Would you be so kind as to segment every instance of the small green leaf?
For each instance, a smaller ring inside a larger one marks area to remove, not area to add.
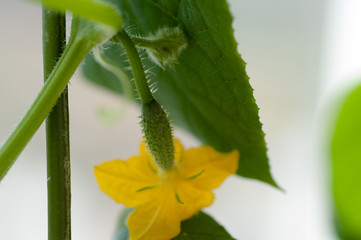
[[[172,240],[175,240],[228,240],[234,240],[226,230],[218,223],[211,217],[203,212],[199,212],[189,219],[182,222],[181,225],[181,231],[179,235]],[[128,229],[125,224],[128,216],[132,211],[132,209],[126,209],[121,215],[119,219],[118,225],[115,236],[115,240],[126,240],[129,238],[129,234]]]
[[[69,10],[76,16],[91,20],[110,26],[118,31],[122,26],[122,19],[115,8],[109,4],[105,1],[97,0],[33,0],[36,1],[41,2],[51,8],[61,11]]]
[[[270,173],[264,135],[258,114],[258,110],[245,68],[245,64],[237,52],[237,45],[233,37],[232,18],[225,0],[213,1],[211,5],[207,0],[157,0],[117,0],[113,0],[122,12],[124,20],[124,28],[129,30],[130,34],[150,37],[160,29],[180,27],[186,36],[188,46],[181,52],[174,67],[166,66],[165,70],[155,64],[144,51],[141,51],[144,56],[145,69],[150,69],[154,76],[150,78],[151,83],[155,83],[157,90],[154,96],[169,114],[176,124],[184,128],[200,139],[205,144],[210,145],[219,151],[226,152],[236,149],[240,152],[238,175],[263,181],[272,185],[277,186]],[[99,79],[106,74],[103,69],[91,76],[87,75],[91,81],[99,83],[105,86],[116,80],[103,79],[103,83]],[[121,47],[112,46],[110,50],[103,52],[112,60],[120,57]],[[84,67],[85,73],[92,71],[93,63]],[[126,67],[126,63],[120,62],[119,67]]]
[[[210,216],[202,212],[199,212],[191,218],[187,220],[182,222],[181,227],[181,233],[176,237],[172,240],[211,240],[209,239],[216,240],[234,240],[226,230]]]
[[[336,211],[336,221],[341,239],[348,240],[361,240],[361,113],[360,109],[361,103],[361,86],[359,86],[348,95],[339,113],[334,131],[332,143],[333,184],[334,200]]]

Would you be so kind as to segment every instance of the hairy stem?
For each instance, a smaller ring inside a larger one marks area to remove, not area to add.
[[[135,37],[131,37],[132,40],[136,46],[146,48],[161,48],[165,47],[169,48],[174,47],[174,48],[180,45],[180,43],[178,39],[166,39],[168,38],[162,39],[151,39]]]
[[[172,129],[166,113],[156,100],[154,99],[149,87],[148,82],[145,75],[143,66],[137,50],[132,40],[123,29],[116,35],[116,40],[122,44],[128,56],[133,73],[137,89],[142,102],[142,119],[141,124],[145,139],[145,142],[157,165],[164,170],[170,170],[174,164],[174,155],[175,151],[172,134]]]
[[[63,92],[47,118],[46,125],[47,159],[48,211],[48,240],[71,240],[71,213],[70,209],[71,205],[70,162],[69,137],[69,122],[68,99],[68,90],[66,86]],[[66,36],[65,15],[43,7],[43,53],[44,79],[47,79],[55,66],[55,64],[60,57],[64,49]]]
[[[134,44],[131,39],[126,32],[122,29],[117,33],[116,37],[123,46],[128,56],[132,70],[137,89],[139,93],[139,95],[143,103],[144,104],[148,104],[154,100],[147,81],[142,63],[137,50]]]

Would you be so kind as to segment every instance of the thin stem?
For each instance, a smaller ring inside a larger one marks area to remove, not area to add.
[[[129,36],[124,30],[125,29],[121,29],[116,36],[119,40],[123,46],[128,56],[134,77],[134,78],[136,85],[138,91],[143,104],[148,104],[154,99],[151,92],[147,81],[142,63],[137,50],[134,44]]]
[[[4,177],[19,155],[46,117],[53,107],[66,86],[71,77],[83,59],[96,43],[91,44],[85,39],[73,37],[74,38],[70,38],[69,42],[60,59],[34,102],[26,114],[0,150],[0,181]],[[73,26],[72,30],[77,26]]]
[[[118,79],[121,84],[124,94],[125,98],[128,99],[132,99],[133,97],[134,90],[129,78],[126,74],[123,69],[118,66],[114,63],[108,57],[101,52],[100,47],[95,47],[92,52],[93,56],[97,63],[110,72]]]
[[[69,122],[68,99],[68,90],[66,86],[63,92],[47,118],[46,125],[47,157],[48,213],[48,240],[71,240],[71,213],[70,209],[71,205],[70,162],[69,137]],[[47,79],[64,49],[66,37],[65,15],[43,7],[43,53],[44,79]]]
[[[174,47],[174,48],[179,46],[180,44],[179,40],[177,39],[162,38],[160,39],[150,39],[135,37],[131,37],[132,40],[135,45],[139,47],[148,48],[154,48],[152,49],[158,48],[162,48],[166,47],[169,48]]]
[[[175,151],[172,134],[172,128],[165,112],[157,101],[153,97],[148,85],[147,79],[146,79],[143,66],[137,50],[132,40],[125,31],[124,28],[118,32],[115,40],[121,43],[127,53],[135,80],[136,86],[142,102],[142,113],[141,117],[142,119],[141,124],[145,139],[145,142],[157,165],[163,170],[170,170],[174,164],[174,153]]]

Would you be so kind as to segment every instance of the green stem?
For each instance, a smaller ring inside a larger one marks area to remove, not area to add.
[[[142,103],[142,113],[141,117],[142,119],[141,124],[145,139],[145,142],[157,165],[164,170],[170,170],[174,164],[174,155],[175,151],[172,134],[172,128],[165,112],[160,105],[154,98],[149,88],[147,79],[146,79],[143,66],[137,50],[132,40],[122,28],[116,36],[116,40],[122,44],[128,56],[134,77],[137,89],[139,93]]]
[[[72,26],[72,35],[75,37],[71,37],[67,46],[57,64],[37,97],[26,114],[7,140],[0,150],[0,181],[4,177],[18,156],[54,106],[57,100],[63,91],[71,77],[83,59],[96,43],[90,45],[88,40],[84,38],[76,38],[76,29],[73,33],[73,30],[78,26]]]
[[[153,101],[153,97],[149,87],[148,84],[145,74],[143,66],[137,50],[134,44],[129,36],[124,30],[125,29],[121,29],[116,36],[119,40],[123,46],[128,56],[134,77],[135,83],[141,99],[143,103],[144,104],[148,104]]]
[[[93,56],[97,63],[110,72],[118,79],[121,84],[124,94],[125,98],[129,100],[133,98],[133,94],[134,92],[133,87],[127,75],[122,68],[121,68],[114,63],[113,63],[111,59],[107,58],[107,56],[102,53],[100,47],[95,47],[92,52]]]
[[[132,40],[135,45],[139,47],[148,48],[154,48],[152,49],[159,48],[163,48],[165,47],[170,48],[174,47],[175,48],[179,46],[180,44],[180,43],[178,39],[169,39],[165,38],[159,39],[150,39],[135,37],[131,37]]]
[[[47,117],[46,126],[47,156],[48,214],[48,240],[71,240],[71,215],[70,208],[71,204],[70,165],[69,133],[68,90],[66,86],[63,92],[52,110]],[[65,15],[43,7],[43,53],[44,79],[47,79],[55,66],[56,62],[63,52],[66,39]]]

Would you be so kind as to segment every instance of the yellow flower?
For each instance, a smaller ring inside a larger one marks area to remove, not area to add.
[[[121,203],[128,207],[136,207],[127,219],[127,225],[129,229],[130,239],[135,240],[168,240],[179,234],[181,221],[189,218],[196,213],[202,208],[211,204],[214,200],[214,196],[211,190],[217,188],[226,178],[237,170],[239,156],[237,150],[227,154],[217,152],[209,146],[203,146],[185,151],[179,141],[175,140],[175,163],[173,168],[168,171],[163,171],[155,165],[151,156],[143,142],[140,147],[140,155],[132,157],[126,161],[118,160],[109,161],[95,167],[94,171],[101,190],[113,198],[116,202]]]

